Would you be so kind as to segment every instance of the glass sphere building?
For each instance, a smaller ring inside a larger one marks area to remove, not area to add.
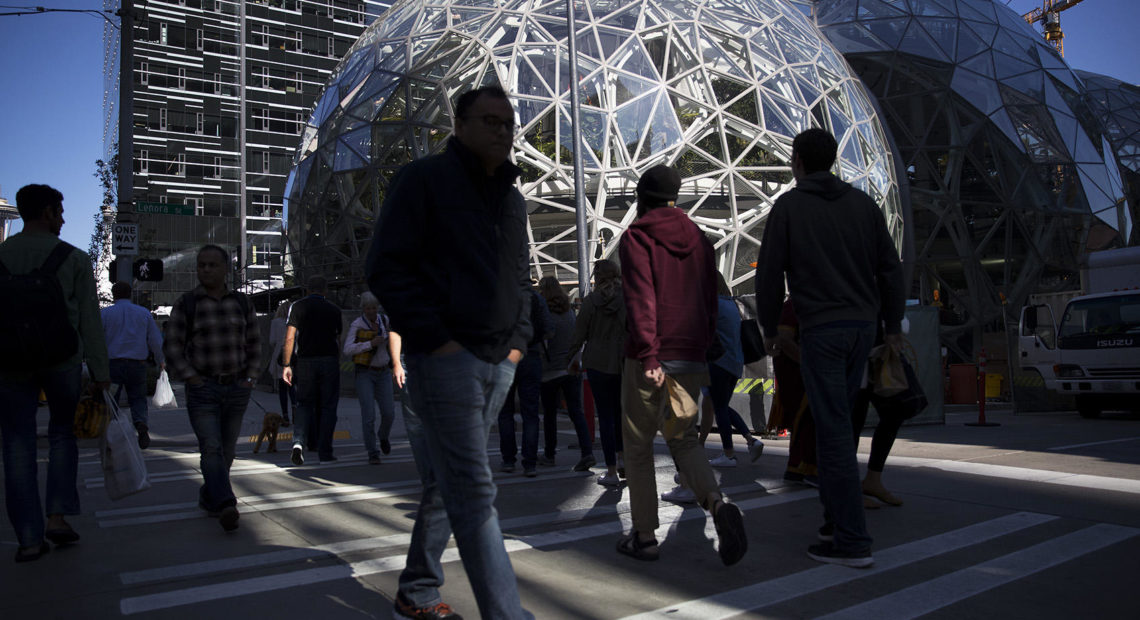
[[[734,287],[751,280],[765,218],[775,198],[794,184],[789,166],[792,136],[808,127],[824,127],[836,135],[840,146],[839,176],[868,192],[881,205],[896,243],[902,247],[903,217],[893,153],[875,107],[865,88],[808,16],[806,3],[786,0],[654,0],[620,1],[594,0],[578,3],[576,40],[590,258],[612,256],[620,233],[635,218],[634,190],[639,173],[661,162],[677,167],[684,179],[679,203],[715,242],[720,269]],[[566,1],[434,2],[419,0],[398,3],[363,34],[334,72],[306,128],[287,190],[287,226],[294,270],[304,278],[317,272],[360,288],[364,258],[391,174],[410,161],[442,150],[451,131],[454,98],[464,90],[481,85],[499,85],[512,95],[520,126],[514,158],[524,172],[518,186],[528,201],[533,277],[554,275],[564,282],[578,281]]]
[[[874,94],[899,151],[910,197],[919,297],[930,303],[937,289],[948,309],[943,314],[944,333],[952,343],[955,334],[975,336],[974,347],[965,342],[958,352],[971,359],[983,326],[1013,316],[1030,293],[1076,288],[1078,256],[1088,251],[1122,245],[1129,239],[1134,222],[1125,204],[1121,174],[1102,124],[1085,99],[1082,81],[1026,21],[1001,3],[988,0],[920,0],[896,1],[820,0],[815,5],[816,22]]]

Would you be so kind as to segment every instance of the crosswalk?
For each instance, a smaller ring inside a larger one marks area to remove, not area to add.
[[[876,583],[869,596],[807,615],[831,619],[906,618],[922,616],[1124,542],[1140,534],[1140,529],[1105,523],[1092,523],[1040,512],[992,509],[947,522],[929,517],[930,526],[917,525],[907,538],[875,549],[875,566],[860,570],[804,562],[801,540],[787,543],[753,535],[749,563],[784,562],[790,569],[777,576],[710,580],[693,587],[657,590],[640,603],[597,613],[599,618],[662,618],[704,620],[735,617],[763,617],[768,610],[857,582]],[[388,576],[390,582],[403,567],[412,522],[404,515],[389,520],[382,535],[263,548],[210,559],[157,558],[119,571],[119,612],[128,616],[154,614],[295,589],[321,590],[322,585]],[[539,478],[497,474],[501,498],[534,495],[533,505],[500,518],[506,545],[519,575],[524,604],[534,589],[562,587],[556,573],[535,568],[561,562],[595,564],[633,576],[644,566],[614,554],[611,544],[631,526],[627,496],[594,485],[586,473],[545,469]],[[359,457],[348,455],[336,464],[305,468],[241,458],[234,466],[235,478],[268,483],[273,492],[240,494],[243,532],[299,519],[317,509],[325,520],[360,518],[359,507],[405,512],[420,490],[404,443],[385,462],[403,468],[369,469]],[[800,518],[818,513],[817,491],[739,472],[722,479],[723,490],[743,509],[750,532],[763,532],[776,519]],[[670,537],[716,540],[715,527],[702,509],[661,502],[659,510],[663,558],[654,567],[674,563],[681,573],[690,561],[682,544],[671,546]],[[168,502],[98,510],[93,515],[101,528],[135,527],[205,518],[193,502]],[[155,485],[183,485],[198,476],[193,458],[170,452],[167,459],[155,459]],[[918,472],[932,471],[1000,478],[1026,474],[966,464],[951,466],[939,461],[920,459],[898,464]],[[320,477],[351,468],[385,473],[385,480],[366,484],[329,483]],[[672,462],[663,451],[658,454],[658,486],[661,491],[671,486]],[[931,575],[916,582],[883,578],[919,566]],[[562,486],[568,489],[561,502],[542,502],[538,490]],[[458,550],[450,546],[440,561],[460,571]],[[542,618],[583,617],[580,613],[545,608]],[[1101,483],[1105,489],[1135,493],[1128,481]],[[925,517],[921,502],[910,502],[905,510]],[[1050,471],[1034,480],[1052,484],[1059,476]],[[970,563],[941,561],[964,554]],[[85,479],[88,488],[98,488],[94,476]],[[300,470],[314,474],[309,478],[293,477]],[[273,514],[274,523],[257,520]],[[681,575],[677,583],[691,586]]]

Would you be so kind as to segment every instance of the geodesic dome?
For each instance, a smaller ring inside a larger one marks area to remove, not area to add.
[[[1140,216],[1140,86],[1129,84],[1108,76],[1077,70],[1077,74],[1084,82],[1086,97],[1095,116],[1102,121],[1122,172],[1133,222]],[[1133,226],[1130,244],[1140,245],[1140,230]]]
[[[677,166],[684,180],[679,203],[714,240],[722,272],[734,286],[751,279],[763,223],[776,196],[793,185],[789,164],[792,136],[810,126],[825,127],[835,134],[841,147],[836,172],[874,197],[883,209],[897,244],[902,244],[902,216],[894,167],[888,141],[865,89],[801,10],[782,0],[717,1],[703,0],[593,1],[578,3],[577,44],[590,259],[611,256],[620,233],[634,217],[634,188],[641,172],[661,162]],[[520,121],[514,160],[525,171],[518,184],[528,202],[533,275],[578,281],[566,10],[564,1],[505,0],[493,3],[419,1],[397,3],[365,32],[334,71],[304,133],[287,193],[288,233],[295,269],[357,282],[388,181],[398,166],[441,150],[452,129],[452,103],[458,93],[476,86],[496,83],[510,93]]]
[[[1057,53],[1020,16],[999,3],[986,0],[816,0],[817,24],[875,95],[897,145],[909,183],[920,294],[928,303],[937,288],[953,310],[943,315],[943,323],[956,323],[959,331],[973,330],[1001,316],[1004,294],[1012,313],[1035,290],[1062,289],[1075,285],[1077,258],[1081,253],[1127,240],[1132,221],[1122,202],[1122,181],[1101,124],[1082,99],[1081,83]]]

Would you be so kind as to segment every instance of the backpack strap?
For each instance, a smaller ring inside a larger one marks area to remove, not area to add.
[[[60,241],[53,249],[43,264],[40,268],[41,272],[54,275],[69,256],[74,247],[66,242]]]

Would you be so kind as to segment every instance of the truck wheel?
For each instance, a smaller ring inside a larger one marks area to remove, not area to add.
[[[1082,418],[1091,419],[1099,418],[1102,409],[1100,405],[1093,397],[1087,396],[1076,396],[1076,406],[1079,414]]]

